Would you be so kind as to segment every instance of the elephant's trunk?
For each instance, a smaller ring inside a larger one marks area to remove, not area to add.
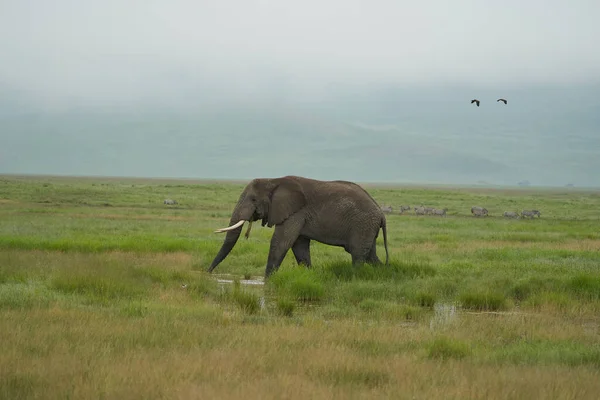
[[[240,199],[233,212],[230,220],[229,227],[216,231],[219,232],[227,232],[225,239],[218,253],[213,260],[207,272],[212,272],[229,254],[235,245],[242,231],[244,221],[250,220],[251,215],[246,216],[241,210],[242,199]]]

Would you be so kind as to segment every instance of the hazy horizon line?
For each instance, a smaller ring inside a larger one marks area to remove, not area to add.
[[[284,175],[270,176],[256,176],[252,178],[219,178],[197,177],[155,176],[100,175],[53,174],[29,173],[6,173],[0,172],[0,178],[10,177],[13,178],[24,178],[29,179],[33,178],[81,179],[91,180],[96,179],[100,180],[104,179],[115,180],[121,179],[133,181],[138,180],[165,181],[182,181],[186,182],[195,181],[200,183],[204,182],[211,183],[237,183],[242,184],[247,183],[256,178],[276,178]],[[561,186],[545,185],[536,185],[531,183],[527,185],[511,185],[491,183],[446,183],[399,181],[371,181],[340,179],[362,185],[367,185],[373,187],[400,187],[404,186],[419,187],[470,188],[476,187],[487,188],[506,188],[522,190],[535,189],[564,189],[573,190],[582,189],[587,191],[592,190],[600,190],[600,186],[589,186],[581,185],[567,186],[567,184]],[[321,179],[305,176],[303,177],[326,181],[332,181],[337,179]]]

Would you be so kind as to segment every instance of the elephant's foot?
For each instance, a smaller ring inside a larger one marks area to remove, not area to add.
[[[374,257],[372,256],[367,259],[367,263],[375,265],[380,265],[384,263],[375,255]]]
[[[310,261],[301,261],[296,263],[300,266],[301,265],[302,265],[306,267],[307,268],[312,268],[312,263],[311,265]]]
[[[352,264],[354,265],[358,265],[363,264],[367,262],[367,257],[361,254],[362,255],[358,255],[352,254]]]
[[[355,265],[367,263],[367,264],[378,265],[383,265],[383,263],[379,258],[377,255],[370,254],[366,256],[362,254],[358,255],[357,255],[352,254],[352,264]]]
[[[273,265],[267,265],[265,271],[265,275],[264,277],[266,281],[278,268]]]

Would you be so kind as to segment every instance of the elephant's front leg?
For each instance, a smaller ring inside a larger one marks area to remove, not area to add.
[[[293,245],[292,250],[298,264],[298,265],[303,264],[308,267],[311,267],[310,246],[310,239],[300,235]]]
[[[294,244],[298,238],[302,225],[298,219],[294,218],[290,218],[280,225],[276,225],[274,234],[271,239],[270,247],[265,274],[265,278],[268,278],[273,272],[277,270],[284,259],[288,251]]]

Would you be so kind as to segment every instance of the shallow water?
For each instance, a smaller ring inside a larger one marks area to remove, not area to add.
[[[264,294],[264,278],[260,277],[257,277],[253,279],[239,279],[240,285],[244,285],[248,287],[252,287],[252,290],[260,290],[259,303],[261,309],[264,309],[266,306],[266,298]],[[225,286],[228,285],[233,284],[235,280],[238,276],[229,274],[220,274],[216,276],[216,280],[224,291]],[[225,279],[230,278],[232,279]]]
[[[215,274],[217,282],[221,284],[232,284],[237,276],[229,274],[221,274],[217,275]],[[252,279],[239,279],[240,284],[245,285],[264,285],[264,278],[260,277],[256,277]]]
[[[435,330],[451,324],[457,321],[458,317],[458,308],[455,304],[443,303],[436,303],[433,310],[433,314],[429,321],[430,329]],[[252,290],[261,290],[259,301],[261,309],[264,309],[268,300],[273,300],[264,295],[264,277],[253,277],[253,279],[239,279],[240,284],[255,288],[257,288]],[[230,274],[220,274],[214,276],[223,289],[226,285],[233,284],[235,280],[239,276]],[[316,304],[304,304],[298,308],[301,309],[307,309],[321,306]]]
[[[449,325],[450,324],[455,322],[458,318],[457,306],[453,304],[439,303],[434,304],[434,311],[433,315],[430,320],[430,329],[434,330],[434,329]]]
[[[251,280],[239,280],[240,284],[245,285],[264,285],[264,281],[249,279]],[[223,284],[231,284],[235,281],[233,280],[221,279],[217,279],[217,282]]]

